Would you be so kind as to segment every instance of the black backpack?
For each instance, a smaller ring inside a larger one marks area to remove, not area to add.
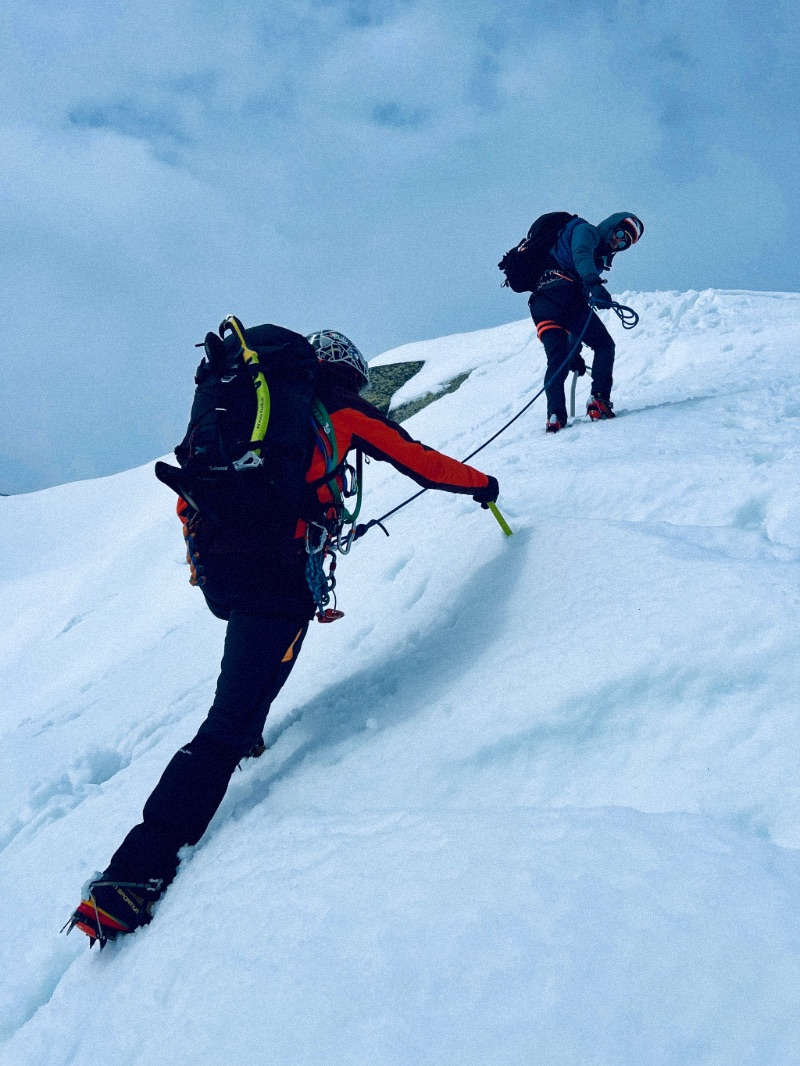
[[[499,269],[505,273],[506,279],[503,284],[518,293],[534,291],[542,275],[548,267],[548,254],[555,244],[561,231],[567,223],[577,216],[566,212],[552,212],[540,216],[532,224],[525,239],[517,246],[506,253],[498,264]]]
[[[188,428],[175,452],[180,468],[157,462],[155,474],[214,526],[255,528],[280,539],[292,539],[298,519],[315,520],[321,508],[314,492],[307,487],[305,478],[312,447],[312,414],[319,362],[312,345],[301,335],[270,323],[245,329],[233,315],[222,323],[217,334],[207,333],[203,346],[206,352],[195,374],[196,387]]]

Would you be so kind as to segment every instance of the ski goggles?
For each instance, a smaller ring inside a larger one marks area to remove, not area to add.
[[[613,250],[626,250],[631,244],[631,235],[626,229],[618,229],[612,233],[609,239],[609,243]]]

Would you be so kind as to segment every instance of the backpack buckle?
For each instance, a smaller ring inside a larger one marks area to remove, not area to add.
[[[237,460],[232,463],[233,468],[238,471],[253,469],[262,466],[264,461],[256,451],[250,450]]]

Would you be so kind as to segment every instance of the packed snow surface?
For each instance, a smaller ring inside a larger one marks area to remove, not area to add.
[[[107,863],[175,749],[193,735],[212,699],[225,630],[189,583],[171,495],[147,468],[0,501],[2,691],[0,761],[0,1062],[9,1066],[192,1064],[311,1066],[611,1066],[796,1064],[800,1059],[800,645],[800,378],[800,295],[709,291],[625,295],[642,317],[638,329],[617,336],[616,420],[594,425],[581,416],[558,436],[545,435],[543,399],[474,461],[499,479],[511,539],[470,498],[430,492],[389,520],[390,538],[375,529],[339,565],[340,623],[313,627],[294,673],[267,721],[267,754],[242,765],[204,841],[188,852],[151,925],[99,954],[81,933],[59,936],[87,877]],[[527,320],[490,330],[406,346],[378,360],[425,359],[425,367],[394,399],[404,403],[469,370],[466,384],[405,423],[414,436],[461,458],[493,433],[540,388],[544,355]],[[384,464],[366,466],[367,517],[380,515],[416,488]],[[579,383],[579,417],[589,390],[587,377]]]

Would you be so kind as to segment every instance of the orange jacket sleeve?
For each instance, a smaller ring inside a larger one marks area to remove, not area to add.
[[[488,477],[480,471],[416,441],[397,423],[386,417],[375,407],[359,397],[353,397],[350,403],[333,414],[331,418],[340,446],[341,455],[351,447],[359,447],[368,456],[390,464],[424,488],[445,490],[450,492],[470,494],[488,485]]]

